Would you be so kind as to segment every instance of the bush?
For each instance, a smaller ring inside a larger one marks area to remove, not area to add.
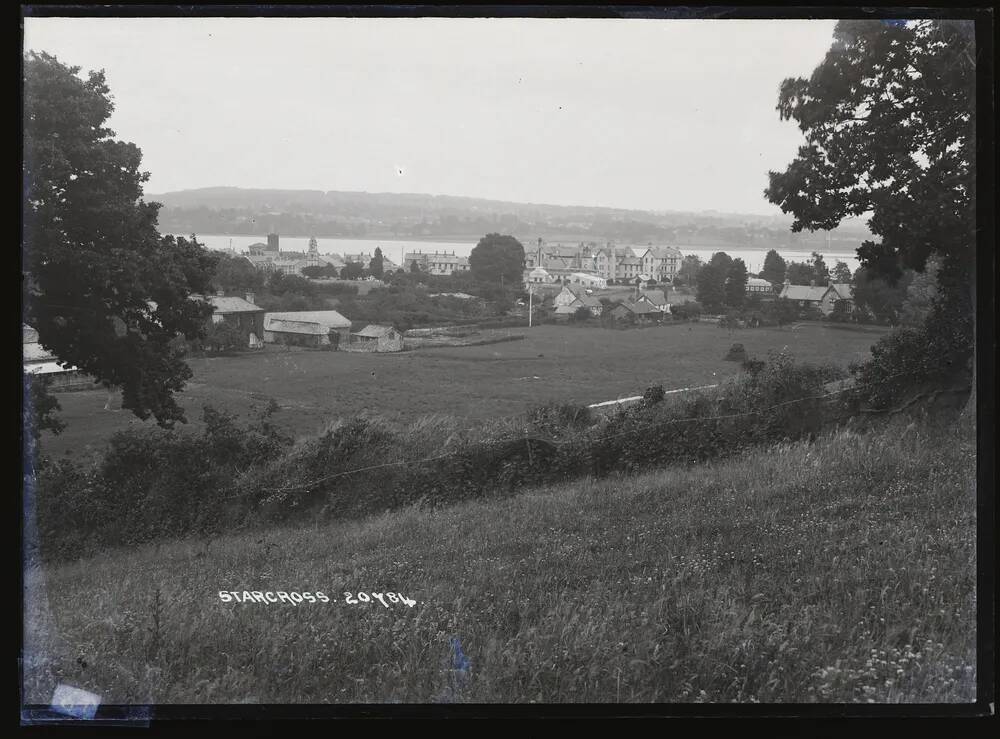
[[[747,354],[745,348],[742,343],[734,343],[730,348],[726,355],[723,357],[724,361],[733,361],[744,362],[747,358]]]
[[[696,318],[702,314],[702,307],[700,303],[693,301],[692,302],[673,304],[671,306],[671,313],[674,318],[682,320],[691,320]]]

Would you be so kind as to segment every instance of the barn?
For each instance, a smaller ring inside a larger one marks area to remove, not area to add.
[[[335,348],[339,341],[339,336],[336,332],[332,332],[317,322],[301,321],[275,318],[269,315],[265,318],[264,333],[264,339],[266,343],[317,348]]]
[[[390,326],[371,324],[359,331],[351,334],[351,340],[348,350],[353,351],[378,352],[394,352],[401,351],[403,347],[403,338],[401,333]]]
[[[329,345],[334,349],[343,348],[350,340],[351,321],[336,310],[322,310],[318,311],[270,312],[265,315],[265,323],[276,321],[281,321],[286,328],[291,328],[291,324],[300,324],[304,323],[315,324],[321,327],[328,340],[323,346]],[[270,341],[265,334],[265,342]],[[279,332],[292,334],[292,331]],[[302,330],[316,331],[312,328]],[[289,343],[277,341],[273,343]]]

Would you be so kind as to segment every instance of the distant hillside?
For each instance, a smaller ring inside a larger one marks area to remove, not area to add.
[[[769,216],[715,212],[649,211],[599,207],[522,203],[445,195],[213,187],[147,195],[147,199],[163,203],[159,224],[163,232],[215,234],[262,234],[272,230],[290,236],[398,238],[477,238],[490,231],[502,231],[530,241],[538,237],[623,242],[668,242],[712,246],[773,246],[827,249],[828,233],[791,234],[789,216]],[[870,234],[862,222],[853,221],[828,234],[830,250],[853,249]]]

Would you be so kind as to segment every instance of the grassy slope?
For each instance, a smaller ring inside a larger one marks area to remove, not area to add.
[[[48,701],[58,681],[94,691],[110,702],[741,701],[972,701],[975,695],[975,440],[952,429],[930,431],[902,427],[859,437],[842,433],[765,450],[752,458],[625,478],[567,484],[505,500],[471,503],[436,512],[410,509],[352,524],[336,524],[119,552],[29,575],[25,675],[28,700]],[[276,605],[221,603],[217,590],[321,590],[335,599],[330,604]],[[417,606],[347,605],[342,591],[398,591],[417,600]],[[449,669],[449,637],[457,636],[472,665],[465,677]],[[161,592],[159,643],[153,638],[154,590]],[[41,609],[46,591],[52,612]]]
[[[460,348],[440,348],[396,354],[370,355],[315,351],[269,351],[265,353],[191,360],[194,376],[179,399],[193,425],[200,420],[202,405],[207,403],[243,415],[252,401],[263,407],[266,397],[275,397],[281,406],[273,420],[294,437],[315,433],[335,417],[370,411],[391,419],[409,421],[426,414],[441,413],[474,420],[514,415],[550,400],[588,404],[641,393],[648,385],[660,383],[667,389],[708,384],[735,373],[740,365],[721,359],[734,341],[743,343],[749,353],[763,358],[770,349],[788,348],[798,361],[810,362],[833,361],[844,366],[852,360],[864,358],[885,329],[849,329],[823,324],[802,324],[800,328],[760,329],[731,332],[705,322],[627,331],[546,325],[509,332],[528,335],[524,341]],[[106,391],[83,391],[58,395],[67,430],[59,436],[44,435],[42,443],[48,455],[85,455],[105,442],[114,431],[146,425],[127,411],[105,411]]]

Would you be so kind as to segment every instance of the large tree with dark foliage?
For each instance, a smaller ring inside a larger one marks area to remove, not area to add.
[[[515,288],[522,283],[525,260],[524,246],[513,236],[490,233],[483,237],[472,250],[469,258],[470,270],[478,282],[498,284],[502,282],[506,288]]]
[[[969,373],[973,351],[975,240],[975,41],[972,21],[924,20],[909,21],[843,20],[835,28],[833,46],[809,79],[786,79],[782,84],[777,108],[782,118],[796,120],[807,141],[785,172],[770,172],[766,197],[794,217],[792,231],[832,229],[847,217],[869,215],[868,226],[881,241],[865,241],[857,251],[867,275],[895,283],[907,267],[921,273],[930,255],[940,256],[939,291],[922,333],[912,337],[926,354],[924,377]],[[892,362],[891,356],[882,350],[875,353],[884,365]]]
[[[726,305],[736,308],[741,307],[744,303],[748,279],[748,272],[744,260],[737,258],[732,261],[728,271],[724,287],[725,299]]]
[[[381,248],[376,246],[373,257],[370,261],[369,268],[371,275],[377,278],[382,278],[384,271],[384,258]]]
[[[192,340],[202,335],[211,307],[188,296],[209,291],[215,258],[196,242],[160,236],[156,227],[159,204],[143,202],[143,185],[149,174],[140,171],[141,151],[136,145],[118,140],[106,124],[114,106],[103,72],[91,72],[85,79],[78,76],[79,68],[67,66],[48,54],[29,52],[24,59],[23,151],[24,319],[38,331],[39,342],[63,361],[75,365],[104,384],[123,388],[122,405],[142,420],[154,415],[160,425],[167,426],[185,418],[172,393],[180,390],[192,373],[171,341],[180,333]]]
[[[697,300],[710,310],[719,310],[726,302],[725,286],[733,260],[724,252],[716,252],[709,261],[698,273],[697,280]]]
[[[786,263],[776,250],[770,249],[766,255],[760,277],[774,284],[781,284],[785,281]]]

